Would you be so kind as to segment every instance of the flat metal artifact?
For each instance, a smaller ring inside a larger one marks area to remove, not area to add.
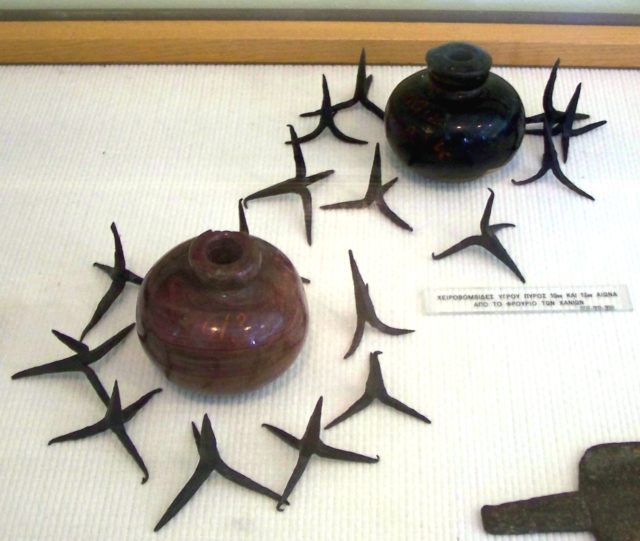
[[[508,535],[561,532],[591,532],[597,541],[640,541],[640,442],[602,444],[589,448],[581,459],[579,467],[579,489],[575,492],[562,493],[494,506],[484,506],[481,511],[484,528],[487,533],[499,535]]]
[[[368,188],[365,195],[362,199],[331,204],[321,206],[320,208],[324,210],[341,209],[356,209],[367,208],[374,204],[379,209],[381,213],[393,223],[401,228],[413,232],[413,228],[390,209],[384,198],[387,191],[398,181],[398,176],[383,185],[381,178],[381,163],[380,146],[377,142],[372,166]]]
[[[12,375],[12,379],[17,379],[48,374],[75,372],[80,372],[84,374],[103,403],[107,405],[110,401],[110,397],[90,365],[102,358],[117,345],[128,335],[135,325],[132,323],[91,351],[86,344],[55,330],[51,330],[55,337],[76,353],[69,357],[20,371]]]
[[[254,481],[228,466],[222,459],[218,451],[217,442],[209,417],[205,413],[202,423],[200,432],[192,422],[192,430],[200,459],[196,468],[190,479],[172,502],[153,530],[158,531],[172,519],[188,502],[214,471],[218,472],[222,477],[238,485],[273,499],[280,501],[281,495]],[[289,504],[286,501],[282,503]]]
[[[379,351],[375,351],[370,354],[370,369],[365,388],[364,394],[343,413],[325,426],[325,430],[331,428],[366,408],[377,399],[380,402],[396,410],[411,416],[429,424],[432,422],[425,416],[388,394],[384,382],[378,357],[383,352]]]
[[[104,418],[94,424],[73,432],[49,440],[49,445],[68,441],[72,441],[86,438],[111,430],[116,436],[144,474],[142,481],[143,485],[149,478],[149,473],[143,460],[125,430],[125,424],[135,416],[154,395],[162,391],[159,387],[144,395],[135,402],[123,409],[121,404],[118,384],[116,380],[114,386]]]
[[[296,171],[295,176],[291,178],[256,192],[244,198],[243,203],[246,209],[250,200],[285,194],[296,194],[301,197],[303,208],[307,241],[310,246],[312,243],[312,199],[308,186],[333,174],[335,170],[327,170],[307,177],[306,166],[300,145],[301,139],[298,138],[293,125],[288,125],[290,132]]]
[[[361,341],[364,333],[365,323],[368,323],[383,333],[393,335],[402,335],[414,332],[413,330],[394,328],[382,322],[377,315],[369,293],[368,285],[364,281],[356,263],[352,250],[349,250],[350,265],[354,287],[354,291],[357,319],[355,332],[350,346],[344,357],[345,360],[355,352]]]
[[[328,446],[320,438],[323,397],[321,396],[318,400],[306,428],[304,435],[299,439],[279,428],[265,423],[261,425],[289,445],[299,450],[299,457],[284,491],[277,505],[277,511],[283,511],[283,506],[304,472],[311,458],[314,454],[324,458],[363,463],[376,463],[380,460],[378,455],[375,458]]]
[[[114,239],[115,247],[113,267],[96,262],[93,265],[109,275],[112,282],[109,288],[98,304],[91,319],[82,332],[80,339],[82,341],[86,335],[98,322],[107,311],[122,292],[127,282],[138,285],[142,284],[143,278],[126,269],[126,263],[121,241],[115,223],[111,223],[111,229]]]
[[[514,262],[509,255],[496,236],[496,232],[504,228],[516,226],[510,223],[490,224],[492,208],[495,195],[493,191],[489,188],[490,195],[487,201],[480,225],[481,234],[468,237],[446,250],[438,254],[432,253],[432,259],[438,260],[456,253],[471,246],[480,246],[492,254],[504,264],[519,278],[522,283],[525,283],[525,279]]]

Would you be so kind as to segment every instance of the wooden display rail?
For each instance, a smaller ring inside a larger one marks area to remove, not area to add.
[[[564,66],[606,67],[623,68],[640,67],[640,26],[626,26],[401,22],[233,21],[40,21],[34,22],[0,22],[0,64],[114,63],[325,63],[329,64],[356,63],[362,47],[366,47],[368,62],[372,64],[422,64],[427,49],[447,41],[469,41],[488,49],[496,65],[550,65],[559,56]]]

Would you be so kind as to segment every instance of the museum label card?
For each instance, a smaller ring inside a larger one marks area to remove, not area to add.
[[[424,290],[423,299],[426,314],[434,315],[443,314],[520,313],[545,312],[602,312],[633,311],[628,288],[624,285],[612,286],[566,286],[510,288],[429,288]]]

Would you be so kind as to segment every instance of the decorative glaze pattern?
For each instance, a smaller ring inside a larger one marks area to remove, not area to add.
[[[145,278],[137,303],[137,331],[142,344],[149,357],[162,368],[168,378],[180,385],[211,393],[232,393],[255,389],[279,376],[293,363],[304,343],[308,325],[308,310],[301,280],[293,265],[283,253],[267,242],[241,232],[208,232],[174,247],[154,265]]]

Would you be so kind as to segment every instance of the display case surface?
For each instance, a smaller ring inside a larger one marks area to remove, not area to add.
[[[539,170],[542,138],[527,135],[511,163],[477,180],[464,183],[428,183],[397,160],[386,141],[383,122],[361,106],[338,114],[335,122],[348,134],[368,141],[367,145],[346,145],[327,133],[301,146],[309,173],[333,169],[336,173],[310,187],[313,199],[313,244],[308,245],[298,196],[290,195],[251,201],[245,214],[251,233],[279,247],[310,282],[305,288],[309,309],[309,333],[300,357],[280,379],[255,392],[214,398],[176,387],[148,360],[134,333],[93,368],[109,391],[117,379],[124,406],[156,387],[164,388],[126,427],[149,468],[150,480],[142,486],[135,464],[111,435],[47,447],[48,440],[96,421],[105,410],[81,374],[61,374],[11,381],[13,373],[70,354],[49,332],[54,328],[77,339],[110,282],[92,262],[112,262],[111,222],[117,222],[130,270],[142,276],[171,247],[206,230],[238,230],[238,199],[295,174],[287,123],[303,135],[314,128],[318,120],[297,115],[320,107],[323,73],[335,102],[352,97],[355,66],[5,66],[0,69],[0,146],[2,279],[0,283],[0,368],[2,481],[0,539],[213,539],[490,540],[479,517],[482,506],[577,489],[577,464],[587,448],[600,443],[640,441],[640,272],[638,215],[640,207],[640,71],[559,68],[555,102],[564,107],[579,82],[583,82],[579,109],[608,124],[573,140],[565,174],[596,199],[586,200],[557,182],[550,173],[532,185],[514,186],[510,180],[527,178]],[[430,418],[430,425],[377,404],[321,435],[327,444],[381,458],[373,465],[314,460],[289,499],[291,505],[278,514],[273,501],[230,484],[214,473],[187,506],[156,535],[153,528],[198,463],[190,423],[210,417],[222,456],[233,467],[280,493],[285,487],[298,456],[260,425],[269,422],[300,437],[320,395],[324,398],[323,426],[360,397],[369,369],[369,353],[377,349],[388,392]],[[424,298],[430,288],[530,291],[550,287],[628,286],[634,311],[448,315],[427,314]],[[515,222],[499,236],[527,280],[525,285],[485,251],[470,249],[438,262],[430,255],[477,231],[489,188],[495,192],[492,222]],[[382,320],[415,333],[391,337],[368,326],[358,351],[344,361],[356,323],[349,255],[351,248]],[[413,233],[397,227],[374,209],[323,211],[321,205],[360,198],[366,191],[377,141],[380,145],[383,182],[400,177],[385,197],[390,207],[413,227]],[[549,68],[493,68],[518,90],[528,115],[539,113]],[[92,348],[135,320],[136,286],[130,284],[85,340]],[[395,85],[416,67],[372,65],[370,98],[382,108]],[[570,534],[573,541],[588,541],[590,533]],[[532,541],[570,537],[530,535]]]

